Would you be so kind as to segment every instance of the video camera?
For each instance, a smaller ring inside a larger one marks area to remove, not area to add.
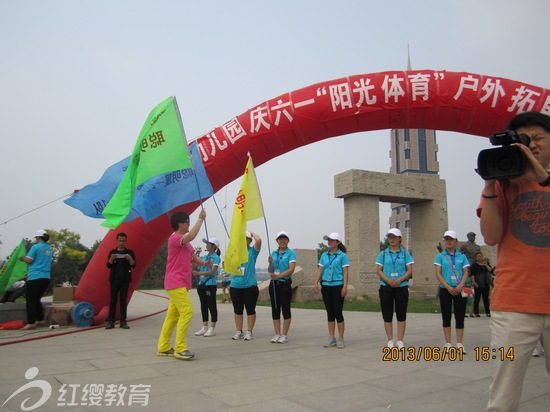
[[[514,131],[508,130],[493,134],[489,139],[492,145],[500,145],[504,147],[490,149],[486,149],[481,151],[478,156],[476,172],[485,180],[498,180],[509,179],[521,176],[525,170],[527,160],[521,148],[511,145],[517,142],[529,147],[530,141],[530,137],[526,134],[518,134]]]

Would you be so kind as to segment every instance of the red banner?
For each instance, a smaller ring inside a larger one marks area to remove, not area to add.
[[[251,154],[256,167],[291,150],[328,138],[357,132],[401,128],[420,128],[452,131],[486,137],[504,128],[511,117],[521,112],[536,111],[550,115],[550,92],[543,88],[503,78],[470,73],[427,70],[410,70],[356,75],[320,83],[287,93],[259,104],[200,137],[197,141],[207,174],[215,192],[240,176],[248,158],[247,153]],[[90,302],[98,314],[94,320],[96,324],[105,320],[109,302],[108,272],[106,262],[108,252],[116,243],[116,234],[121,230],[128,234],[128,247],[135,250],[138,264],[133,273],[130,297],[153,258],[172,231],[165,215],[146,224],[140,219],[124,223],[115,231],[108,232],[85,272],[76,291],[75,300]],[[192,213],[199,203],[193,203],[177,208]]]

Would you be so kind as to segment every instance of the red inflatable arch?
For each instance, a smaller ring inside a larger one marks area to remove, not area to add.
[[[550,92],[543,88],[498,77],[468,73],[426,70],[393,71],[351,76],[320,83],[287,93],[262,103],[239,115],[197,139],[206,171],[215,192],[242,175],[250,151],[256,167],[294,149],[328,138],[358,132],[399,128],[421,128],[452,131],[481,136],[485,136],[502,129],[513,115],[526,111],[538,111],[550,114]],[[98,324],[106,319],[109,301],[108,270],[105,262],[108,252],[116,243],[116,233],[122,231],[128,234],[128,247],[135,251],[138,264],[134,272],[129,294],[130,299],[145,270],[171,233],[168,216],[164,215],[146,224],[139,218],[108,232],[82,277],[75,294],[75,300],[92,303],[95,311],[94,323]],[[196,202],[178,207],[192,213],[198,206]]]

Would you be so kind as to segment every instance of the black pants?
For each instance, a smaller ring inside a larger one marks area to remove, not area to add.
[[[474,299],[474,304],[473,311],[474,309],[474,314],[479,314],[479,303],[482,296],[483,298],[483,302],[486,314],[490,314],[489,290],[489,287],[485,287],[483,288],[474,288],[475,292]]]
[[[209,316],[209,311],[211,318],[211,322],[215,323],[218,319],[217,302],[216,298],[217,288],[215,285],[199,285],[197,288],[197,292],[200,299],[202,320],[204,322],[208,322]]]
[[[291,318],[291,309],[292,287],[289,282],[280,282],[276,280],[271,280],[269,287],[269,292],[272,310],[272,320],[279,320],[281,316],[281,311],[285,320]]]
[[[333,322],[336,320],[338,324],[344,322],[343,309],[345,298],[341,296],[343,285],[333,286],[326,286],[322,285],[321,292],[323,299],[324,304],[326,309],[328,322]]]
[[[127,318],[127,299],[129,286],[128,282],[119,281],[115,281],[110,284],[110,298],[109,313],[107,321],[111,323],[114,323],[116,315],[116,309],[117,301],[120,296],[120,323],[126,322]]]
[[[409,296],[409,292],[408,287],[400,287],[394,288],[387,286],[383,286],[381,285],[379,289],[379,295],[382,314],[384,322],[391,323],[393,319],[394,307],[395,306],[396,317],[398,322],[405,322],[406,318]]]
[[[28,280],[26,284],[26,300],[27,322],[29,324],[34,324],[38,321],[44,321],[44,310],[41,301],[41,299],[49,285],[51,279],[47,278],[40,278],[35,280]]]
[[[452,312],[454,308],[455,324],[456,329],[464,329],[464,321],[467,303],[467,298],[462,297],[460,293],[454,296],[449,293],[446,289],[440,287],[439,296],[442,318],[443,327],[451,327],[451,322]]]

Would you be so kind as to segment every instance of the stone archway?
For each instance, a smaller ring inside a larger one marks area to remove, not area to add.
[[[413,273],[414,281],[412,292],[426,296],[434,296],[437,288],[433,265],[434,256],[437,252],[436,246],[442,235],[448,227],[448,219],[445,180],[413,175],[400,175],[360,170],[350,170],[335,176],[335,197],[344,199],[345,229],[345,241],[350,261],[350,278],[349,283],[353,285],[358,295],[377,295],[379,278],[375,270],[375,262],[379,252],[379,202],[410,203],[412,228],[411,235],[412,253],[415,261]]]

